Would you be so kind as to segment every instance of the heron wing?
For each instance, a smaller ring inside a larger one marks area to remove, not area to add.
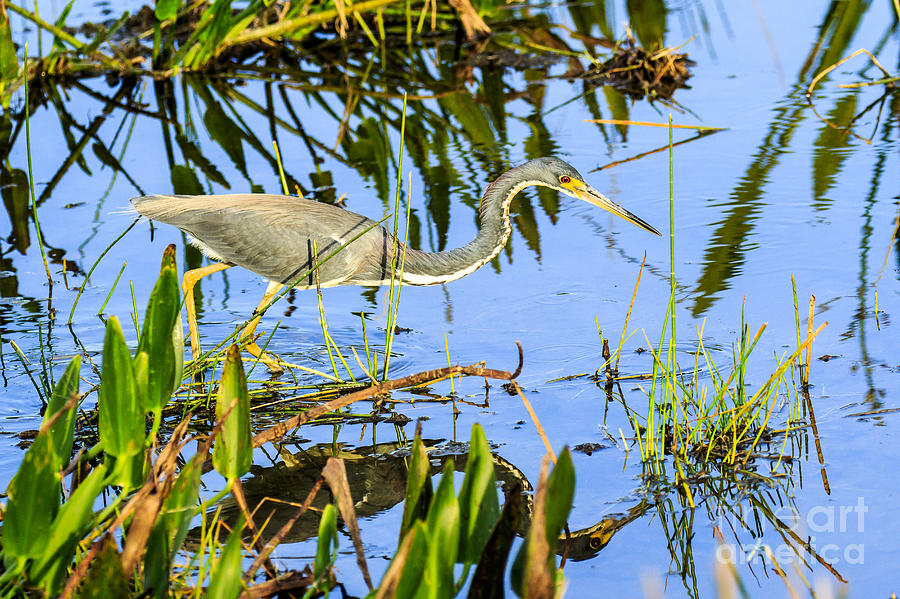
[[[271,280],[289,284],[306,273],[311,267],[375,223],[370,219],[339,207],[294,197],[259,194],[234,194],[202,196],[146,196],[131,200],[138,212],[148,217],[177,227],[195,238],[211,257],[243,267]],[[375,227],[361,238],[346,246],[319,268],[320,285],[330,286],[369,277],[373,264],[384,261],[383,253],[385,232],[382,227]],[[301,281],[298,286],[304,287],[316,285],[310,273],[307,281]]]

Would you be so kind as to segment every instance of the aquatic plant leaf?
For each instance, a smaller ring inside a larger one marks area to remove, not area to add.
[[[125,341],[118,317],[112,316],[107,322],[104,344],[102,369],[98,405],[98,422],[100,441],[106,453],[123,461],[143,451],[145,436],[145,415],[138,397],[131,355]]]
[[[51,532],[55,528],[54,520],[59,512],[61,485],[60,470],[68,463],[72,451],[75,407],[71,405],[66,412],[59,414],[78,390],[78,378],[80,367],[80,356],[76,356],[70,363],[56,385],[44,417],[44,424],[55,418],[53,425],[39,434],[29,449],[16,475],[9,484],[7,491],[9,498],[2,531],[2,545],[6,554],[18,558],[39,557],[47,546],[48,539],[53,540]]]
[[[107,464],[102,464],[96,468],[80,483],[60,509],[51,525],[49,534],[43,541],[43,555],[29,566],[29,579],[39,585],[47,596],[55,596],[59,593],[63,578],[74,559],[77,544],[89,531],[95,500],[107,485],[108,469]]]
[[[433,494],[433,488],[431,482],[431,468],[429,460],[420,436],[416,435],[411,452],[401,527],[399,540],[401,541],[417,520],[424,520],[427,515]]]
[[[429,534],[425,523],[420,520],[415,523],[401,543],[378,588],[374,593],[376,599],[388,598],[399,599],[406,599],[414,597],[423,585],[422,575],[425,568],[429,550]]]
[[[175,381],[176,361],[183,360],[183,347],[177,357],[172,337],[175,326],[180,323],[180,294],[176,263],[176,247],[172,243],[164,250],[159,277],[149,297],[138,347],[138,352],[146,352],[150,357],[144,410],[157,413],[167,404],[175,387],[181,380]]]
[[[465,94],[453,94],[438,99],[438,104],[458,121],[473,144],[486,148],[495,148],[497,143],[491,124],[485,113],[485,109],[470,96]]]
[[[343,146],[349,158],[354,162],[365,177],[373,180],[378,198],[384,202],[388,200],[390,192],[390,185],[389,174],[393,155],[390,145],[390,137],[387,133],[383,123],[371,117],[367,117],[357,126],[354,138],[348,135],[344,137]]]
[[[138,398],[140,404],[145,412],[147,411],[147,396],[149,369],[149,356],[147,352],[138,350],[134,357],[133,362],[133,369],[135,385],[135,392]]]
[[[238,346],[233,344],[228,349],[216,398],[216,418],[221,427],[214,441],[213,456],[213,467],[223,476],[230,479],[240,477],[249,470],[252,460],[252,440],[249,421],[249,394]]]
[[[21,562],[28,558],[35,558],[40,556],[44,549],[51,525],[58,511],[60,503],[61,481],[58,469],[54,467],[56,456],[51,445],[50,434],[43,433],[38,435],[27,451],[20,467],[7,488],[8,500],[0,534],[4,554]]]
[[[464,478],[458,497],[460,526],[459,543],[459,560],[464,563],[477,563],[497,521],[500,511],[492,455],[484,432],[481,426],[475,422],[472,430]]]
[[[547,480],[547,500],[545,513],[546,521],[546,532],[548,543],[555,549],[557,540],[567,520],[573,502],[575,486],[575,473],[570,450],[566,446],[559,456],[556,464]]]
[[[241,541],[244,525],[244,516],[241,515],[227,541],[225,547],[212,569],[209,586],[205,595],[209,599],[236,599],[243,590],[242,579],[242,570]]]
[[[170,19],[176,19],[181,2],[181,0],[157,0],[154,12],[158,21],[164,21]]]
[[[171,341],[173,349],[174,361],[174,366],[172,386],[173,391],[179,387],[184,377],[184,355],[185,351],[184,334],[184,328],[180,312],[179,312],[172,330]]]
[[[499,518],[483,551],[470,584],[468,599],[503,599],[505,595],[505,587],[504,576],[509,555],[522,511],[522,488],[517,484],[509,492]]]
[[[168,595],[169,579],[172,564],[177,552],[181,549],[189,530],[191,520],[196,511],[198,494],[206,455],[198,453],[182,468],[163,503],[162,508],[149,538],[143,566],[144,572],[144,590],[155,597],[164,597]]]
[[[110,26],[99,32],[95,33],[93,38],[81,51],[81,55],[87,55],[96,51],[99,46],[115,35],[129,20],[131,17],[130,13],[126,11]]]
[[[422,582],[423,588],[429,591],[423,596],[432,597],[454,597],[454,566],[457,560],[459,540],[460,511],[454,488],[454,465],[449,460],[445,465],[443,473],[430,507],[426,523],[428,529],[429,551]]]
[[[49,429],[51,440],[50,444],[55,456],[54,468],[61,469],[67,465],[71,457],[73,443],[74,425],[76,413],[76,405],[69,407],[66,413],[59,415],[55,422]],[[57,382],[44,415],[52,418],[66,406],[73,396],[77,395],[79,388],[79,378],[81,362],[81,355],[76,355],[71,361],[62,375]]]
[[[545,478],[546,466],[542,467],[541,475],[536,492],[531,527],[514,561],[511,571],[511,582],[513,590],[517,596],[526,598],[535,597],[553,596],[554,592],[547,585],[556,583],[554,552],[557,546],[557,540],[570,511],[574,494],[575,475],[570,450],[565,448],[557,459],[557,463],[550,475]]]
[[[151,531],[148,539],[146,552],[141,566],[143,571],[143,592],[144,596],[162,599],[168,596],[169,582],[168,578],[171,568],[169,557],[169,545],[165,527],[158,521]]]
[[[182,46],[169,64],[175,65],[180,63],[189,68],[199,68],[204,66],[215,56],[219,43],[224,39],[231,22],[231,0],[215,0],[203,13],[199,22],[195,27],[194,32]]]

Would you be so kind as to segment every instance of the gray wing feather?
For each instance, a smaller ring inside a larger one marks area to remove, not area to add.
[[[370,219],[335,206],[294,197],[262,194],[234,194],[203,196],[145,196],[130,200],[138,212],[152,219],[176,226],[196,239],[212,258],[238,265],[274,281],[290,284],[317,262],[313,252],[313,240],[320,260],[375,223]],[[387,233],[382,227],[377,226],[362,237],[344,248],[319,269],[319,279],[323,286],[381,281],[386,261]],[[315,286],[315,282],[311,274],[306,281],[300,281],[299,287]]]

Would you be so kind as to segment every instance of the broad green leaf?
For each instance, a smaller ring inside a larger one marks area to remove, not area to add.
[[[192,517],[197,510],[197,503],[205,457],[198,454],[188,462],[179,474],[171,489],[170,493],[163,504],[164,516],[164,521],[172,540],[170,550],[170,558],[174,558],[175,554],[181,547],[187,535]]]
[[[59,470],[67,465],[71,457],[73,442],[74,424],[77,404],[70,407],[66,413],[59,416],[49,430],[51,446],[55,455],[54,467]],[[81,356],[77,354],[69,364],[63,374],[57,382],[45,413],[45,418],[50,418],[65,407],[72,397],[78,393]]]
[[[114,466],[115,484],[123,487],[125,492],[130,492],[137,489],[144,484],[148,466],[148,452],[144,451],[139,451],[132,455],[121,458],[115,458]]]
[[[545,513],[546,517],[547,539],[551,548],[555,549],[558,538],[567,520],[573,501],[575,485],[575,473],[570,451],[566,446],[559,456],[556,465],[548,477],[547,486],[547,500]]]
[[[180,4],[180,0],[157,0],[155,8],[155,14],[157,21],[164,21],[170,19],[175,19],[177,16]]]
[[[132,359],[124,338],[118,319],[113,316],[107,322],[103,353],[103,358],[98,407],[99,413],[98,421],[100,441],[105,452],[122,461],[143,451],[145,436],[145,415],[137,394]]]
[[[59,511],[61,487],[60,469],[69,462],[72,447],[75,406],[59,416],[51,427],[37,436],[7,490],[9,497],[2,532],[2,544],[5,553],[16,558],[37,557],[45,550],[54,519]],[[80,357],[75,357],[57,383],[43,421],[47,422],[63,408],[73,394],[77,393]]]
[[[61,482],[59,471],[55,466],[57,460],[48,433],[38,435],[27,451],[22,463],[7,489],[8,500],[4,517],[1,537],[3,553],[20,561],[40,556],[44,550],[53,520],[58,512],[60,502]]]
[[[187,536],[191,519],[196,511],[199,488],[205,455],[197,454],[181,470],[162,506],[161,513],[149,537],[144,565],[144,590],[154,597],[167,597],[172,562]]]
[[[459,560],[464,563],[477,563],[497,521],[500,512],[492,456],[482,427],[477,423],[473,425],[464,479],[459,495],[460,528],[459,545]]]
[[[547,478],[546,483],[539,484],[537,494],[544,493],[543,530],[545,547],[549,552],[546,568],[548,572],[555,572],[555,551],[558,544],[558,538],[570,511],[574,494],[575,474],[570,452],[568,448],[564,448],[557,460],[557,464]],[[530,597],[530,590],[524,583],[533,569],[542,567],[533,563],[537,535],[542,531],[534,530],[534,516],[532,526],[514,561],[511,571],[511,581],[514,592],[521,597]],[[535,510],[539,509],[536,501]]]
[[[627,121],[630,117],[628,101],[624,94],[610,85],[604,85],[602,89],[613,119]],[[623,141],[627,141],[628,137],[628,125],[622,124],[615,125]]]
[[[439,105],[454,118],[462,127],[467,137],[472,143],[485,149],[496,147],[497,141],[489,119],[486,115],[486,109],[467,94],[452,94],[438,99]]]
[[[231,345],[227,352],[221,380],[216,398],[216,415],[217,423],[223,423],[214,441],[213,456],[213,465],[220,474],[229,479],[240,477],[249,470],[252,460],[252,439],[249,423],[249,395],[240,356],[240,351],[237,345]]]
[[[139,404],[144,412],[148,411],[147,408],[147,397],[150,362],[148,353],[139,349],[136,354],[133,360],[133,370],[135,385],[135,392],[139,400]]]
[[[208,599],[236,599],[242,591],[242,568],[241,541],[244,525],[244,519],[241,515],[229,537],[224,549],[213,567],[210,577],[210,583],[205,596]]]
[[[502,509],[499,519],[482,553],[469,586],[468,599],[503,599],[505,588],[504,576],[497,573],[505,573],[510,550],[518,527],[522,509],[522,491],[520,486],[516,485],[508,494],[508,498]]]
[[[159,413],[168,402],[174,390],[177,358],[173,342],[173,334],[176,324],[180,324],[180,295],[174,245],[169,245],[164,252],[159,276],[149,298],[137,351],[147,353],[149,357],[149,366],[147,382],[145,411]],[[180,354],[183,360],[183,348]]]
[[[445,463],[444,471],[430,507],[426,523],[428,530],[429,550],[421,587],[415,597],[454,597],[454,568],[458,553],[460,516],[454,488],[454,468],[452,460]]]
[[[168,597],[169,583],[169,574],[171,570],[171,563],[169,559],[169,545],[165,526],[158,521],[152,529],[147,542],[147,546],[142,565],[143,575],[143,596],[161,599]]]
[[[422,578],[428,558],[430,544],[428,531],[424,522],[420,520],[415,522],[408,534],[410,546],[403,563],[398,565],[400,572],[394,595],[394,599],[408,599],[414,597],[424,583]],[[395,562],[402,557],[396,554],[389,569],[395,566]]]
[[[75,0],[71,0],[62,10],[55,23],[56,27],[61,30],[65,30],[67,27],[66,20],[74,4]],[[53,37],[53,49],[63,51],[66,49],[63,40],[56,36]]]
[[[415,438],[409,462],[409,468],[400,535],[400,541],[412,527],[416,520],[425,520],[433,495],[433,490],[431,482],[431,466],[421,438],[417,435]]]
[[[50,528],[50,533],[44,541],[43,554],[29,569],[29,579],[40,586],[48,596],[55,596],[59,593],[63,577],[74,560],[77,543],[88,533],[95,500],[107,485],[108,468],[104,463],[91,472],[83,482],[79,485],[60,509]]]
[[[92,149],[97,159],[103,164],[116,171],[121,171],[123,170],[118,160],[113,156],[105,145],[99,142],[95,142],[92,145]]]

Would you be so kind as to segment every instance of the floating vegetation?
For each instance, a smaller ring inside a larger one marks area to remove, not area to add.
[[[666,48],[650,51],[636,43],[630,34],[620,43],[615,46],[611,57],[602,62],[595,62],[580,77],[594,84],[601,85],[610,85],[635,100],[641,100],[646,97],[653,99],[670,100],[676,91],[681,88],[688,88],[687,81],[691,75],[688,69],[696,64],[684,53],[677,53],[678,48]]]

